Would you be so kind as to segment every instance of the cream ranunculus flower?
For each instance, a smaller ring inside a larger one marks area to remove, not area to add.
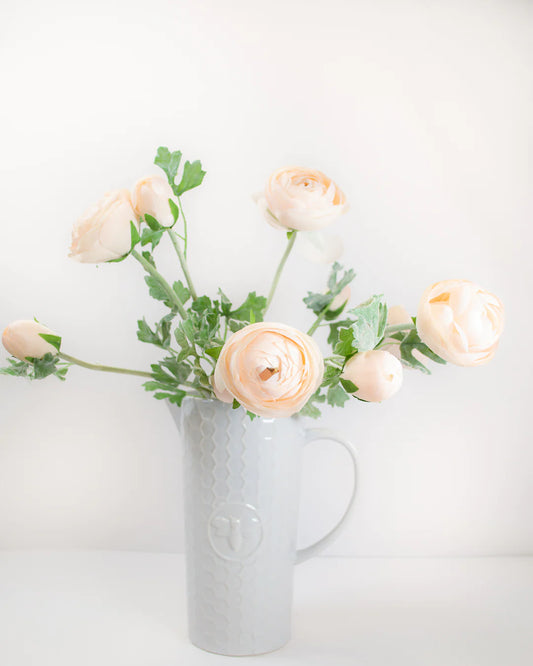
[[[2,343],[6,350],[13,356],[21,360],[26,360],[27,357],[34,358],[41,358],[47,353],[57,354],[57,350],[53,345],[41,338],[39,334],[57,335],[54,332],[45,326],[33,320],[17,320],[8,325],[3,332],[2,337]]]
[[[427,288],[422,296],[419,306],[416,321],[418,333],[421,339],[429,348],[446,361],[462,366],[475,366],[485,364],[494,356],[503,327],[504,319],[504,306],[497,297],[467,280],[446,280],[434,284]]]
[[[306,334],[284,324],[262,322],[249,325],[233,334],[226,342],[218,359],[214,375],[214,383],[217,395],[226,397],[228,393],[249,411],[262,417],[288,417],[298,412],[318,388],[322,380],[324,365],[320,351],[314,340]]]
[[[347,361],[341,378],[351,381],[359,389],[353,394],[358,398],[370,402],[380,402],[389,398],[397,392],[402,385],[403,377],[403,369],[399,360],[387,351],[381,350],[371,350],[362,353],[358,353]]]
[[[109,192],[99,201],[85,212],[75,225],[73,230],[70,257],[82,263],[99,263],[117,259],[128,253],[131,247],[131,221],[139,229],[139,222],[133,209],[129,191],[124,189]]]
[[[166,227],[171,227],[174,223],[174,219],[169,204],[169,198],[177,205],[177,201],[169,184],[165,178],[158,176],[148,176],[139,180],[135,185],[132,192],[132,201],[135,212],[139,216],[149,215],[156,219],[160,224]]]
[[[300,167],[286,167],[277,170],[270,176],[263,196],[259,195],[256,200],[265,213],[269,223],[276,227],[285,229],[303,231],[315,231],[331,224],[335,219],[348,210],[345,196],[335,183],[323,173],[317,170]]]

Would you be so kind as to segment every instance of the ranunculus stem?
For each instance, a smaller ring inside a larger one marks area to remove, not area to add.
[[[168,283],[152,264],[141,255],[134,249],[131,251],[131,255],[139,262],[150,275],[156,279],[167,294],[171,303],[175,306],[183,319],[187,319],[187,313],[182,302],[181,302],[176,293]]]
[[[287,246],[278,266],[268,295],[265,309],[264,313],[265,315],[271,303],[284,267],[290,253],[293,247],[296,240],[297,231],[293,230],[290,234]]]
[[[183,221],[184,233],[184,253],[185,260],[187,257],[187,240],[188,239],[187,232],[187,222],[186,217],[184,213],[183,207],[181,202],[181,198],[178,196],[177,198],[179,207]],[[195,298],[195,296],[192,297]],[[192,289],[191,292],[192,294]]]
[[[404,323],[402,324],[390,325],[386,327],[384,333],[384,338],[392,334],[399,332],[413,330],[416,328],[414,323]]]
[[[110,366],[89,363],[59,351],[58,356],[62,359],[68,362],[88,369],[105,372],[109,372],[121,374],[133,375],[143,377],[154,378],[153,373],[128,369]]]
[[[329,309],[329,305],[323,309],[319,314],[317,318],[313,324],[307,332],[307,335],[312,336],[313,334],[319,326],[326,314]]]
[[[177,234],[174,230],[169,228],[167,230],[180,262],[187,284],[193,300],[197,299],[197,293],[194,287],[189,271],[185,254],[182,250],[179,243]],[[186,248],[186,239],[187,237],[185,229],[184,242]]]

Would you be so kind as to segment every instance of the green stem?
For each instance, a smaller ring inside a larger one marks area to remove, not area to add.
[[[62,359],[68,362],[88,369],[105,372],[110,372],[120,374],[133,375],[143,377],[153,378],[154,376],[152,373],[110,366],[89,363],[59,351],[58,356]]]
[[[182,303],[176,293],[168,283],[152,264],[135,250],[131,250],[131,254],[144,268],[150,275],[156,279],[167,294],[171,303],[174,304],[183,319],[187,319],[187,313]]]
[[[402,324],[390,325],[386,327],[384,333],[384,337],[386,337],[397,332],[413,330],[416,328],[414,323],[406,323]]]
[[[267,301],[264,313],[265,314],[269,307],[273,298],[275,292],[284,267],[290,253],[293,247],[296,240],[297,231],[293,230],[290,233],[287,246],[276,271],[267,299]]]
[[[187,221],[184,212],[180,197],[178,196],[177,198],[179,207],[183,221],[184,233],[184,254],[185,260],[187,257]]]
[[[181,249],[178,239],[178,236],[176,232],[169,228],[167,230],[180,262],[181,267],[183,271],[187,284],[193,300],[197,300],[197,293],[194,287],[189,271],[186,259],[186,255],[184,253]],[[186,246],[186,234],[185,236],[185,248]]]
[[[307,333],[307,335],[312,336],[313,334],[317,329],[328,311],[330,306],[329,305],[323,309],[319,314],[313,325],[310,328]]]

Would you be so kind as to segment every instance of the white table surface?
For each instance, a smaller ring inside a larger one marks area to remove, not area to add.
[[[99,551],[5,551],[0,553],[0,665],[5,666],[196,666],[236,663],[286,666],[296,664],[335,666],[529,666],[533,663],[533,558],[415,559],[362,559],[316,558],[296,567],[292,641],[280,651],[259,657],[228,658],[205,653],[188,643],[186,632],[184,576],[184,563],[182,555]]]

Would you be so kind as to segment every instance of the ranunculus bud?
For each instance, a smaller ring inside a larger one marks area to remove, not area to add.
[[[219,356],[215,370],[214,379],[217,395],[225,396],[227,392],[249,411],[260,416],[269,417],[288,417],[298,412],[318,388],[322,380],[324,365],[320,351],[314,340],[310,336],[284,324],[259,322],[247,326],[233,334],[226,342]]]
[[[45,326],[33,320],[17,320],[8,325],[4,330],[2,336],[2,343],[6,350],[13,356],[21,360],[26,360],[27,357],[34,358],[41,358],[47,353],[57,354],[57,349],[51,344],[40,337],[40,333],[52,335],[57,335]]]
[[[337,296],[335,296],[330,305],[329,310],[330,312],[334,312],[339,309],[347,303],[351,296],[351,289],[349,285],[346,285]]]
[[[128,253],[131,247],[131,221],[139,229],[139,222],[133,209],[129,191],[124,189],[107,193],[101,200],[87,210],[76,223],[73,230],[70,257],[82,263],[99,263],[117,259]]]
[[[387,351],[381,350],[371,350],[362,353],[358,353],[347,361],[342,374],[343,378],[353,383],[359,389],[353,394],[358,398],[370,402],[380,402],[389,398],[397,392],[402,385],[403,377],[403,370],[400,361]]]
[[[174,219],[169,204],[169,199],[173,200],[177,206],[177,202],[169,183],[165,178],[158,176],[148,176],[139,180],[135,185],[132,192],[132,201],[135,212],[139,216],[149,215],[156,219],[162,226],[171,227],[174,223]]]
[[[434,284],[427,288],[422,297],[419,305],[416,324],[420,338],[432,351],[445,360],[460,366],[475,366],[485,364],[494,356],[503,327],[504,319],[504,306],[497,297],[468,280],[446,280]]]
[[[270,176],[263,196],[258,197],[258,203],[265,213],[268,221],[274,226],[290,230],[313,231],[326,227],[342,214],[348,210],[345,196],[333,181],[320,171],[301,167],[286,167],[277,170]]]

